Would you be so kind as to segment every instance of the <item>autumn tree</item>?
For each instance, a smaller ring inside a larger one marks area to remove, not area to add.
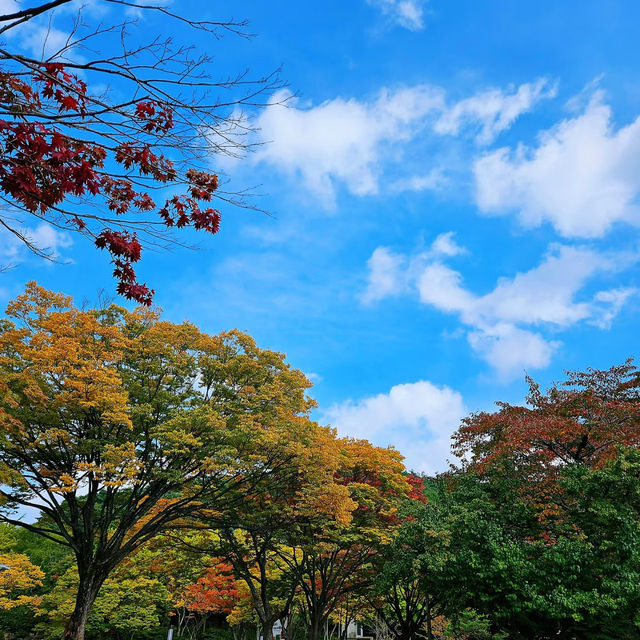
[[[183,623],[178,625],[178,636],[185,625],[184,621],[191,627],[192,635],[198,636],[205,631],[209,616],[215,616],[225,618],[234,611],[240,600],[239,586],[233,574],[233,566],[217,558],[213,558],[207,568],[195,582],[186,586],[181,596],[179,618]]]
[[[541,520],[562,517],[562,492],[558,479],[566,467],[583,466],[596,469],[617,456],[620,447],[637,447],[640,442],[640,376],[631,360],[607,370],[590,369],[585,372],[571,372],[563,384],[554,384],[546,393],[529,378],[530,390],[525,407],[498,402],[499,411],[476,413],[465,419],[454,437],[454,451],[463,458],[468,469],[481,475],[490,473],[495,480],[498,476],[515,491],[527,496],[528,503],[534,505]]]
[[[21,556],[28,558],[29,562],[43,572],[39,580],[40,584],[33,586],[22,593],[31,597],[24,604],[0,610],[0,631],[19,638],[26,637],[33,631],[38,619],[42,612],[42,598],[54,588],[60,575],[64,574],[73,563],[73,558],[69,549],[35,534],[23,528],[3,523],[0,527],[0,555]]]
[[[70,549],[75,557],[78,579],[77,597],[63,638],[82,639],[89,612],[106,578],[125,558],[163,530],[228,507],[289,461],[280,459],[279,441],[286,438],[313,405],[305,393],[310,384],[301,372],[290,368],[279,353],[259,349],[248,335],[234,331],[216,336],[207,335],[188,323],[177,325],[161,320],[157,312],[140,308],[131,312],[116,306],[101,310],[76,308],[69,297],[47,291],[31,283],[24,294],[11,303],[0,326],[0,466],[3,521],[24,528]],[[27,522],[12,511],[27,507],[44,514],[36,524]]]
[[[296,575],[282,558],[283,553],[288,554],[287,545],[291,543],[290,530],[320,522],[324,526],[349,523],[355,503],[344,486],[333,481],[339,462],[339,443],[332,430],[314,425],[312,429],[306,429],[306,437],[295,436],[288,445],[285,455],[292,462],[268,479],[263,492],[244,501],[240,510],[237,530],[221,527],[219,531],[222,546],[240,578],[246,583],[253,600],[257,615],[261,623],[264,640],[271,640],[274,622],[287,618],[297,590]]]
[[[276,446],[280,447],[280,459],[289,460],[262,482],[260,492],[247,495],[222,517],[218,513],[208,521],[213,530],[209,547],[202,550],[214,554],[222,554],[232,565],[238,581],[245,584],[252,601],[265,640],[271,640],[273,626],[277,621],[286,619],[297,591],[296,575],[280,556],[292,541],[291,532],[303,526],[325,527],[348,524],[356,504],[350,497],[348,488],[334,479],[340,465],[341,443],[333,430],[318,425],[301,416],[298,422]]]
[[[344,600],[345,595],[372,587],[374,577],[372,561],[382,546],[391,540],[391,531],[396,526],[398,505],[411,489],[404,472],[401,455],[395,450],[376,447],[366,441],[347,439],[339,440],[338,467],[334,475],[334,482],[348,489],[349,496],[355,504],[348,522],[306,522],[291,530],[288,545],[277,552],[297,578],[307,625],[308,637],[312,640],[319,640],[330,615]]]
[[[203,533],[198,529],[191,530],[180,527],[179,535],[184,544],[179,545],[167,543],[166,533],[153,539],[139,551],[125,559],[124,563],[139,566],[141,572],[148,571],[150,576],[154,576],[165,588],[168,594],[168,616],[172,624],[176,625],[176,635],[180,637],[188,626],[189,632],[203,623],[202,615],[191,612],[188,606],[191,601],[189,595],[191,588],[216,564],[216,560],[209,555],[193,549],[193,545],[200,544]]]
[[[33,593],[36,588],[42,585],[44,574],[41,569],[33,564],[28,557],[22,554],[8,553],[0,553],[0,609],[5,610],[23,606],[34,606],[40,603],[40,598]]]
[[[273,640],[273,625],[279,620],[284,620],[289,613],[296,591],[296,584],[286,567],[279,559],[272,547],[271,541],[266,541],[255,529],[248,532],[238,530],[234,533],[237,537],[236,542],[227,537],[223,546],[227,551],[227,556],[236,573],[238,580],[242,585],[255,614],[264,640]]]
[[[197,35],[206,51],[226,32],[247,36],[244,22],[201,20],[171,10],[166,3],[143,3],[125,0],[97,0],[92,7],[101,9],[112,24],[96,24],[74,0],[41,0],[24,9],[17,5],[0,16],[0,139],[0,199],[6,206],[0,213],[0,226],[35,252],[46,257],[46,248],[35,245],[23,223],[38,219],[63,230],[82,235],[110,254],[119,294],[148,306],[154,291],[137,279],[134,269],[146,244],[165,248],[178,242],[172,231],[190,229],[215,235],[220,225],[220,214],[213,201],[251,206],[242,193],[222,189],[219,177],[210,167],[214,154],[240,155],[244,149],[248,125],[241,113],[243,107],[265,105],[265,95],[282,86],[274,74],[251,80],[246,71],[234,76],[213,77],[211,55],[199,52],[191,45]],[[135,22],[155,19],[172,35],[148,40]],[[37,56],[20,48],[24,30],[34,27],[43,44]],[[60,38],[48,37],[54,18],[67,31],[61,45],[51,48]]]
[[[545,394],[538,384],[529,378],[529,393],[526,406],[517,406],[500,402],[498,412],[480,412],[467,417],[454,437],[454,449],[461,457],[469,456],[470,465],[480,472],[504,458],[512,459],[520,468],[530,464],[550,472],[565,465],[578,464],[597,466],[616,456],[619,446],[638,446],[640,439],[640,373],[630,360],[625,363],[606,370],[589,369],[585,372],[570,372],[566,381],[560,384],[554,384]]]
[[[204,574],[193,584],[187,586],[185,590],[185,608],[201,613],[206,612],[222,613],[229,614],[233,610],[239,599],[237,583],[233,574],[233,567],[229,564],[219,561],[207,569]]]

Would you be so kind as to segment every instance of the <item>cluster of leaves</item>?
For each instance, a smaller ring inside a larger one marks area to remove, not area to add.
[[[219,230],[220,212],[212,207],[201,208],[199,203],[211,201],[218,186],[218,176],[191,168],[185,172],[188,194],[171,196],[159,207],[145,189],[139,187],[132,173],[151,178],[160,185],[179,182],[178,170],[169,158],[154,151],[153,143],[135,135],[140,131],[156,135],[167,134],[174,125],[171,108],[151,101],[134,102],[129,118],[130,136],[120,136],[112,150],[101,143],[81,139],[55,124],[57,118],[64,118],[62,123],[68,127],[70,118],[76,127],[89,123],[87,85],[58,62],[45,62],[32,72],[31,84],[11,73],[0,73],[0,110],[12,116],[10,120],[0,119],[0,188],[16,205],[45,220],[57,212],[65,226],[70,225],[93,238],[96,246],[109,252],[112,258],[118,293],[141,304],[151,305],[153,291],[137,280],[133,265],[141,259],[142,246],[136,232],[112,227],[132,212],[140,214],[156,211],[163,226],[181,228],[189,226],[213,234]],[[69,211],[60,207],[70,197],[88,196],[104,198],[107,210],[117,216],[114,220],[98,217],[87,210]],[[127,172],[118,174],[116,166]],[[115,166],[108,166],[109,159],[115,162]]]

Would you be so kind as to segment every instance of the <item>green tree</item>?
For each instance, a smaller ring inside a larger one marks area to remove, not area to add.
[[[431,624],[439,612],[439,595],[433,591],[432,581],[433,565],[439,559],[435,556],[428,558],[432,566],[427,570],[424,561],[433,548],[425,546],[429,539],[420,519],[426,501],[421,490],[418,495],[404,505],[401,513],[402,521],[395,534],[391,543],[383,547],[376,561],[377,578],[369,599],[375,609],[378,616],[383,620],[392,636],[397,640],[407,640],[422,638],[433,640]]]
[[[94,603],[87,621],[86,632],[90,637],[99,638],[120,634],[130,637],[136,633],[157,629],[167,618],[169,594],[166,588],[154,574],[143,566],[144,557],[137,562],[120,564],[105,581]],[[43,597],[42,608],[46,620],[37,625],[36,630],[48,638],[58,638],[65,628],[67,622],[75,607],[75,595],[79,582],[76,568],[72,567],[61,576],[52,590]]]
[[[549,638],[591,640],[631,639],[638,636],[638,625],[640,570],[640,453],[626,450],[600,468],[590,469],[585,465],[570,466],[562,470],[557,480],[562,501],[552,519],[540,517],[535,507],[501,475],[467,473],[443,481],[439,496],[424,506],[415,521],[407,523],[403,539],[421,551],[419,559],[423,582],[438,598],[444,613],[452,624],[451,629],[462,628],[477,619],[485,625],[487,633],[506,633],[516,639],[543,640]]]

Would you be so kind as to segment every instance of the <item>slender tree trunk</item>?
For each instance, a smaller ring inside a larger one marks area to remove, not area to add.
[[[427,595],[427,611],[426,615],[427,629],[427,640],[433,640],[432,625],[431,605],[429,595]]]

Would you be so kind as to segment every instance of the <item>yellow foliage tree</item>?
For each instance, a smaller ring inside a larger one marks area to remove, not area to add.
[[[374,574],[372,562],[382,546],[388,544],[398,523],[397,516],[398,507],[411,491],[400,453],[393,449],[376,447],[367,441],[346,438],[335,441],[336,470],[333,476],[333,483],[347,492],[351,506],[348,518],[343,520],[317,517],[300,520],[288,533],[289,545],[277,548],[279,557],[295,577],[302,597],[300,598],[307,625],[307,635],[310,640],[319,640],[331,613],[343,603],[348,595],[360,593],[372,585]]]
[[[22,554],[6,553],[0,555],[0,610],[6,610],[21,606],[38,606],[41,600],[39,596],[31,594],[33,590],[42,585],[44,574],[42,570],[31,562],[28,557]]]
[[[141,308],[131,311],[115,306],[104,309],[78,309],[70,298],[30,283],[24,293],[8,306],[5,319],[0,321],[0,512],[0,521],[20,526],[70,548],[75,557],[78,577],[77,596],[63,636],[64,640],[82,640],[90,610],[106,578],[129,554],[168,528],[228,512],[229,506],[259,491],[263,481],[289,464],[288,444],[311,428],[307,415],[314,403],[305,394],[310,385],[303,373],[288,366],[282,354],[258,348],[252,338],[238,331],[208,336],[189,323],[175,324],[162,320],[156,311]],[[32,524],[13,516],[16,506],[38,509],[44,517]]]

